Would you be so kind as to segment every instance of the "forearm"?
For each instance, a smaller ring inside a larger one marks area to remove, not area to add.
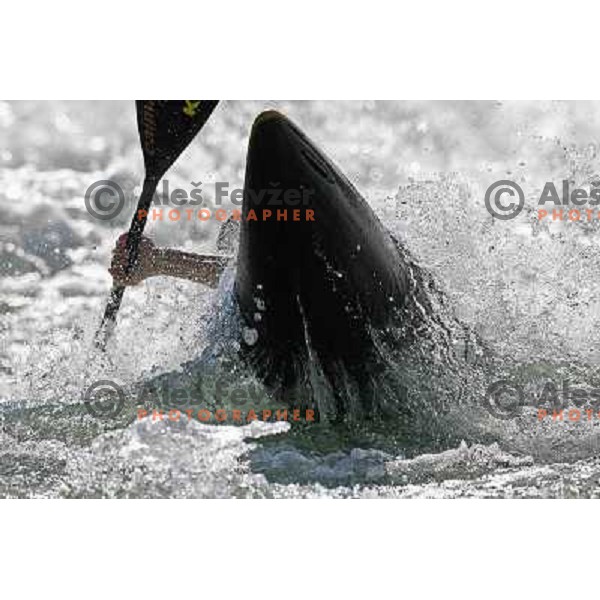
[[[202,255],[165,248],[155,248],[152,260],[152,270],[151,275],[171,276],[205,284],[216,288],[220,276],[228,262],[229,258],[225,256],[207,255]]]

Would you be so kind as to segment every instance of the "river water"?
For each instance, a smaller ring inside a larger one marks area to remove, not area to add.
[[[117,180],[131,207],[139,192],[142,167],[132,102],[0,102],[0,497],[591,497],[600,491],[597,412],[576,419],[565,409],[563,419],[544,417],[529,403],[515,411],[491,410],[484,391],[497,380],[517,382],[531,399],[550,381],[560,390],[599,388],[600,332],[600,266],[597,260],[598,222],[537,220],[537,200],[546,181],[585,187],[600,179],[600,105],[592,103],[554,102],[222,102],[196,142],[184,153],[169,175],[169,185],[187,188],[198,180],[210,205],[218,180],[242,188],[248,134],[254,116],[269,106],[282,110],[327,152],[365,196],[386,225],[431,275],[458,320],[497,360],[484,373],[465,359],[459,378],[433,390],[445,397],[443,414],[430,416],[446,433],[434,441],[421,439],[431,402],[430,370],[413,364],[406,385],[425,416],[417,424],[340,427],[282,422],[214,425],[193,420],[141,419],[129,405],[114,418],[97,418],[82,403],[84,391],[96,380],[111,380],[130,392],[165,377],[172,383],[183,365],[216,343],[236,343],[230,339],[215,339],[227,318],[227,280],[216,291],[187,282],[157,278],[127,292],[107,357],[94,351],[92,341],[112,282],[106,270],[115,239],[128,225],[132,208],[110,222],[94,220],[84,207],[84,192],[95,180]],[[156,244],[201,252],[215,252],[217,221],[173,222],[165,219],[151,222],[147,230]],[[525,210],[509,222],[492,219],[484,204],[485,189],[497,180],[515,180],[525,191]],[[229,365],[229,379],[242,381],[269,405],[269,395],[237,365]],[[211,406],[236,404],[209,385],[203,399]]]

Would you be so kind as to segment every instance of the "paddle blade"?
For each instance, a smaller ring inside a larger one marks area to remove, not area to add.
[[[219,102],[215,100],[138,100],[136,104],[138,127],[144,158],[147,178],[159,180],[175,161],[203,126]]]

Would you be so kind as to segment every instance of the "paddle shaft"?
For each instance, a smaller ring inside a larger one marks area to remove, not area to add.
[[[146,176],[140,198],[130,226],[127,238],[127,250],[128,254],[127,273],[133,268],[138,258],[139,245],[147,220],[148,211],[158,184],[158,179]],[[100,327],[97,333],[96,344],[103,349],[112,332],[124,294],[125,286],[113,284]]]
[[[138,258],[139,245],[146,222],[148,213],[158,182],[204,125],[218,103],[216,100],[198,101],[149,101],[136,101],[136,108],[139,134],[144,156],[145,176],[142,192],[127,237],[128,262],[125,272],[130,272]],[[96,346],[105,350],[106,343],[112,332],[126,287],[114,284],[101,323],[96,335]]]

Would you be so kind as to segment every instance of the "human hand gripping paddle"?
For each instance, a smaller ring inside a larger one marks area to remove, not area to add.
[[[147,214],[159,181],[205,124],[218,102],[214,100],[190,101],[141,100],[136,102],[138,129],[144,158],[145,174],[142,191],[127,237],[127,272],[131,271],[137,263],[140,242],[147,219]],[[103,351],[114,327],[126,286],[114,284],[99,328],[95,338],[95,345]]]

